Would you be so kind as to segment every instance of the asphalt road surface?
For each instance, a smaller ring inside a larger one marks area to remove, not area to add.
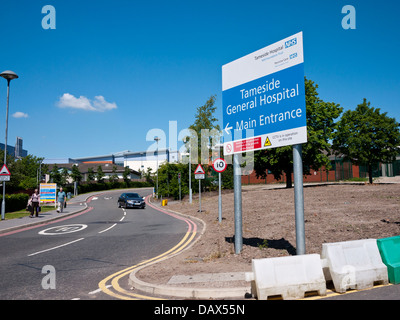
[[[186,222],[156,210],[149,206],[144,209],[123,209],[117,207],[117,199],[122,191],[111,191],[90,199],[88,210],[84,213],[73,216],[71,218],[35,228],[0,237],[0,264],[1,284],[0,299],[44,299],[59,300],[82,299],[117,299],[99,290],[99,282],[111,275],[141,262],[157,256],[167,251],[179,243],[187,232],[188,226]],[[135,190],[143,196],[149,195],[150,190]]]

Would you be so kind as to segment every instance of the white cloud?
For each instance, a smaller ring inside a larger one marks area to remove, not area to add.
[[[86,96],[81,96],[78,98],[68,93],[64,93],[58,102],[58,107],[63,108],[70,108],[90,111],[103,112],[109,110],[116,109],[117,107],[116,103],[111,103],[107,102],[103,96],[95,96],[94,100],[92,101],[85,97]]]
[[[28,118],[28,114],[21,112],[17,111],[19,112],[15,112],[12,116],[15,118]]]
[[[97,111],[103,111],[115,109],[117,108],[117,105],[115,103],[111,103],[107,102],[103,96],[95,96],[95,101],[94,99],[93,104]]]

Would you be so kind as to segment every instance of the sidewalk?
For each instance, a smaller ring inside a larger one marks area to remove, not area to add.
[[[58,213],[55,208],[54,210],[43,213],[39,213],[39,216],[37,217],[30,218],[28,212],[26,216],[24,217],[7,220],[0,220],[0,234],[2,234],[17,231],[15,230],[31,227],[38,225],[47,223],[51,221],[56,220],[84,211],[87,207],[86,200],[95,194],[99,194],[98,193],[94,193],[79,195],[68,201],[67,202],[67,206],[62,213]]]
[[[208,273],[203,273],[187,275],[176,274],[172,276],[166,284],[154,284],[142,280],[136,275],[139,271],[154,264],[156,264],[161,261],[156,261],[144,265],[136,269],[130,273],[128,281],[129,285],[138,290],[156,296],[172,297],[174,299],[247,299],[251,298],[251,291],[252,293],[251,283],[246,280],[245,272],[230,272]],[[161,203],[156,201],[154,202],[149,199],[153,205],[159,208],[184,217],[186,215],[161,206]],[[227,285],[222,287],[216,287],[209,284],[213,282],[223,283]],[[196,241],[187,247],[190,248]],[[183,254],[184,250],[177,254]],[[198,217],[196,220],[200,220]]]
[[[63,211],[63,213],[58,213],[55,208],[54,210],[39,214],[39,217],[30,218],[28,212],[25,217],[7,220],[0,220],[0,235],[5,233],[12,232],[17,231],[15,230],[31,227],[38,225],[47,223],[51,221],[60,219],[72,215],[76,214],[88,208],[86,201],[91,197],[100,195],[107,192],[114,191],[112,190],[105,190],[103,191],[98,191],[82,194],[75,197],[67,201],[67,207]],[[123,192],[126,190],[137,189],[135,188],[128,188],[126,189],[119,189],[119,191]]]

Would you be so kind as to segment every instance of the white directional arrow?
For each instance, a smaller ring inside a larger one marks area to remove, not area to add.
[[[230,134],[230,130],[234,128],[231,126],[229,128],[229,122],[228,122],[224,130],[225,130],[225,132],[229,135]]]

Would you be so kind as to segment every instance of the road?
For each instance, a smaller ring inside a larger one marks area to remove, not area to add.
[[[117,198],[122,191],[111,191],[91,198],[86,211],[61,221],[0,237],[0,262],[1,286],[0,299],[47,299],[58,300],[81,299],[123,299],[130,296],[119,294],[114,287],[128,287],[126,279],[121,279],[121,270],[129,270],[134,266],[167,252],[184,241],[189,241],[188,234],[195,226],[185,219],[163,213],[147,205],[145,209],[123,209],[117,207]],[[143,196],[147,196],[151,190],[137,190]],[[116,275],[120,277],[118,281],[111,282]]]

